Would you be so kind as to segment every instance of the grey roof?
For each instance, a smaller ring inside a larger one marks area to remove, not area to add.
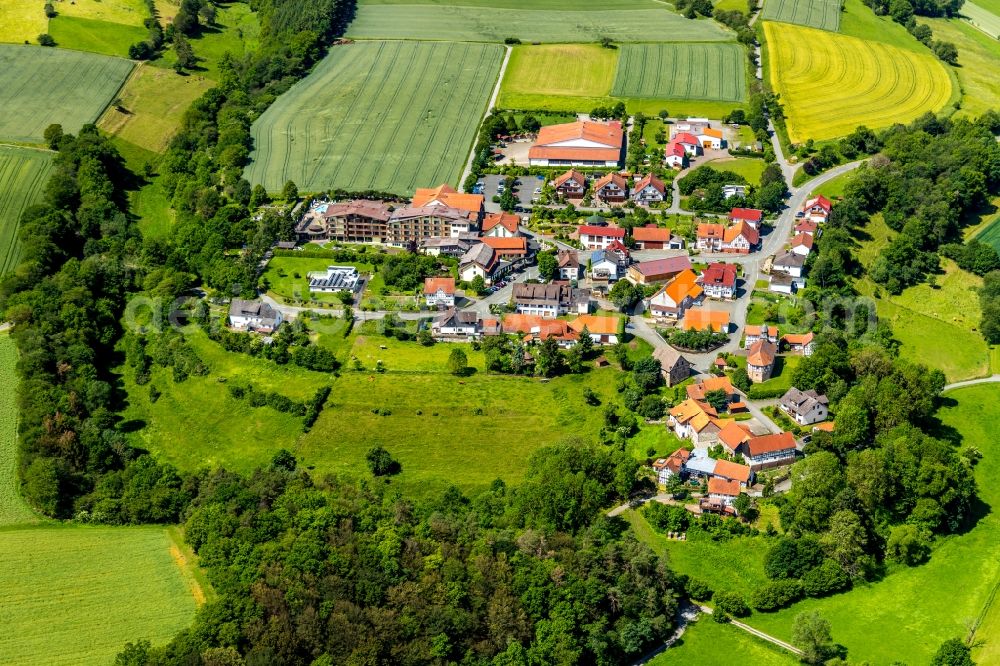
[[[496,253],[492,247],[483,243],[478,243],[467,250],[460,260],[460,265],[476,264],[485,268],[490,269],[496,264]]]
[[[684,467],[687,471],[710,475],[714,474],[716,464],[716,460],[706,456],[696,457],[693,455],[689,460],[684,463]]]
[[[664,370],[669,371],[677,365],[681,363],[690,365],[686,358],[681,355],[677,350],[669,346],[662,346],[655,349],[653,353],[653,357],[660,361],[661,367]]]
[[[477,312],[473,311],[460,311],[453,308],[449,308],[436,318],[434,324],[438,327],[466,325],[474,325],[480,320]]]
[[[329,204],[320,211],[326,218],[346,216],[359,216],[381,221],[387,221],[390,216],[390,207],[386,202],[373,200],[354,200],[345,202]]]
[[[795,278],[787,273],[779,271],[774,271],[770,277],[770,284],[773,285],[792,286],[796,284],[796,278]]]
[[[318,273],[314,275],[309,276],[309,285],[310,289],[330,289],[353,290],[357,285],[359,277],[357,270],[353,267],[337,266],[330,266],[325,274]]]
[[[561,268],[567,267],[578,268],[580,264],[577,253],[573,251],[565,250],[561,250],[558,254],[558,266]]]
[[[776,256],[773,263],[774,266],[780,266],[803,267],[806,261],[806,257],[796,253],[787,252]]]
[[[573,291],[567,284],[539,284],[515,283],[513,289],[513,296],[515,301],[523,303],[547,303],[557,305],[561,303],[570,303],[574,297]]]
[[[828,398],[824,395],[818,394],[815,390],[801,391],[796,388],[792,387],[784,395],[780,400],[781,406],[794,414],[807,414],[819,405],[828,405]]]
[[[260,317],[266,319],[274,319],[277,315],[277,311],[271,306],[261,300],[255,300],[233,299],[231,304],[230,315],[253,317]]]

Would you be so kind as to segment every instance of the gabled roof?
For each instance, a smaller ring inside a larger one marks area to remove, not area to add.
[[[782,433],[751,437],[747,441],[745,445],[751,457],[759,456],[763,454],[796,449],[796,445],[794,437],[790,432],[782,432]]]
[[[479,243],[470,248],[460,259],[460,266],[464,266],[470,264],[476,264],[487,270],[492,270],[498,261],[496,253],[492,247],[484,243]]]
[[[669,346],[662,346],[655,349],[652,356],[660,361],[661,369],[669,372],[673,368],[680,363],[690,365],[684,357],[675,349]]]
[[[679,448],[668,457],[656,460],[653,464],[653,468],[658,471],[665,468],[670,470],[675,473],[679,473],[685,464],[691,457],[691,452],[684,448]]]
[[[504,316],[501,323],[502,329],[505,333],[526,333],[530,332],[532,328],[538,326],[544,319],[540,316],[534,315],[516,314],[511,313]]]
[[[449,185],[443,184],[435,188],[417,188],[410,206],[417,208],[428,206],[435,202],[464,211],[477,213],[483,208],[484,200],[483,195],[459,193]]]
[[[806,201],[804,208],[809,209],[815,206],[819,207],[829,214],[832,206],[832,202],[821,194]]]
[[[579,334],[571,328],[565,320],[553,319],[544,319],[529,331],[529,338],[534,337],[540,340],[545,340],[551,338],[558,340],[571,341],[579,339]]]
[[[683,157],[686,153],[683,145],[672,139],[671,142],[667,144],[665,151],[666,157],[673,156]]]
[[[735,451],[737,447],[748,439],[754,435],[747,426],[735,421],[731,421],[719,432],[719,440],[731,451]]]
[[[777,349],[775,345],[762,337],[750,346],[747,355],[747,364],[760,367],[773,365]]]
[[[620,227],[605,227],[589,225],[581,225],[578,229],[579,236],[586,235],[624,239],[625,235],[625,229]]]
[[[451,277],[430,277],[425,279],[424,286],[424,294],[435,294],[440,290],[447,294],[455,294],[455,279]]]
[[[484,233],[499,225],[503,227],[512,233],[517,234],[519,229],[520,219],[517,215],[506,213],[490,213],[485,216],[482,227]]]
[[[509,254],[514,253],[525,254],[527,251],[527,239],[523,237],[494,237],[488,236],[481,239],[483,243],[497,251]]]
[[[686,298],[697,299],[703,292],[702,287],[697,284],[697,276],[689,269],[683,271],[663,287],[663,292],[674,304],[680,304]]]
[[[539,130],[535,144],[537,148],[576,139],[581,139],[617,149],[620,149],[623,143],[623,131],[619,123],[604,123],[589,121],[578,121],[569,123],[544,126]]]
[[[723,139],[723,134],[721,130],[716,129],[709,127],[705,127],[700,134],[703,136],[709,136],[714,138]]]
[[[724,242],[730,243],[738,237],[743,236],[751,246],[756,245],[759,241],[759,233],[756,229],[742,221],[738,221],[733,225],[725,230],[723,238]]]
[[[554,186],[558,188],[570,180],[573,180],[582,186],[586,184],[585,176],[580,172],[574,169],[571,169],[557,177],[554,181]]]
[[[615,185],[624,192],[628,192],[628,183],[623,175],[616,173],[609,173],[604,176],[594,184],[594,190],[597,191],[601,189],[605,186],[611,184]]]
[[[726,391],[727,396],[732,395],[736,392],[729,378],[723,375],[719,377],[711,377],[686,387],[686,392],[689,398],[701,401],[705,399],[705,395],[709,392],[720,390]]]
[[[707,285],[727,287],[734,287],[736,282],[737,272],[737,265],[718,262],[708,265],[701,275],[699,279],[703,285]]]
[[[813,248],[814,242],[813,236],[807,233],[799,233],[791,240],[791,248],[802,246],[810,250]]]
[[[794,230],[798,233],[810,233],[815,232],[818,228],[818,224],[814,221],[810,219],[802,219],[794,226]]]
[[[777,337],[779,332],[778,327],[767,325],[745,325],[745,336],[754,336],[758,337],[762,336],[767,337]]]
[[[723,238],[725,231],[724,225],[712,223],[699,223],[697,229],[697,238]]]
[[[681,324],[682,330],[704,330],[709,328],[716,332],[723,332],[728,331],[730,321],[730,317],[729,313],[721,310],[702,308],[691,308],[686,311]]]
[[[630,252],[628,248],[620,240],[616,239],[608,243],[605,249],[609,252],[613,252],[622,254],[626,257],[630,257]]]
[[[669,242],[672,235],[670,228],[660,227],[653,225],[632,228],[632,236],[635,241],[640,242]]]
[[[701,403],[692,399],[687,399],[670,409],[669,414],[679,422],[684,423],[694,418],[700,414],[704,414],[715,417],[717,413],[711,406],[706,403]]]
[[[785,252],[775,257],[773,262],[773,266],[803,267],[806,261],[805,256],[791,252]]]
[[[758,209],[742,208],[736,207],[738,208],[732,208],[729,218],[733,221],[742,220],[752,222],[760,222],[763,217],[763,211]]]
[[[560,250],[557,256],[559,268],[569,267],[576,268],[580,266],[578,255],[575,251],[569,250]]]
[[[678,256],[636,263],[630,267],[645,277],[652,277],[673,274],[677,274],[691,270],[691,263],[688,255],[680,255]]]
[[[748,482],[751,474],[751,470],[749,466],[721,459],[716,461],[714,473],[717,476],[733,480],[744,484]],[[729,428],[733,422],[726,423],[726,428]]]
[[[740,493],[740,482],[733,480],[732,481],[713,476],[708,481],[708,491],[710,495],[721,495],[731,497],[738,497]]]
[[[647,187],[652,187],[662,195],[666,193],[666,188],[664,182],[651,173],[636,182],[633,190],[634,194],[640,192]]]
[[[687,132],[680,132],[673,137],[672,141],[681,144],[692,145],[696,146],[700,144],[695,136]]]
[[[810,331],[804,334],[785,334],[780,340],[790,345],[806,345],[813,342],[814,338],[814,333]]]
[[[609,316],[587,315],[581,315],[569,323],[570,328],[580,333],[585,326],[590,334],[605,335],[613,335],[617,334],[619,321],[618,317]]]

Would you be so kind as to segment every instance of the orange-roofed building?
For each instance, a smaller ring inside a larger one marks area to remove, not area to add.
[[[483,243],[487,245],[493,249],[501,260],[511,261],[515,261],[524,257],[528,254],[527,240],[523,237],[506,237],[486,236],[481,239]]]
[[[696,448],[705,448],[712,445],[717,441],[719,433],[728,421],[717,418],[718,414],[709,404],[689,399],[680,403],[669,410],[668,427],[672,428],[678,438],[691,440]]]
[[[766,340],[774,344],[778,344],[779,340],[779,330],[776,326],[766,325],[747,325],[744,330],[745,336],[744,346],[748,349],[759,340]]]
[[[508,213],[490,213],[485,216],[482,226],[482,232],[484,237],[516,237],[520,235],[519,228],[520,222],[520,218],[516,215]]]
[[[629,188],[627,179],[623,175],[616,173],[609,173],[604,176],[594,183],[594,194],[597,199],[605,203],[621,203],[628,199],[629,193]]]
[[[724,479],[717,477],[713,477],[708,480],[708,493],[710,499],[720,501],[729,506],[740,494],[741,490],[740,483],[737,481]]]
[[[794,437],[789,431],[781,433],[750,437],[739,445],[737,452],[751,468],[755,472],[759,470],[794,463],[797,451],[797,445]]]
[[[631,193],[632,198],[637,204],[646,206],[664,201],[667,195],[666,186],[664,182],[651,173],[635,182],[634,186]]]
[[[723,240],[721,247],[722,251],[729,253],[747,254],[757,249],[760,241],[759,233],[756,228],[742,221],[739,221],[724,231]]]
[[[680,325],[683,330],[697,330],[701,331],[708,330],[721,333],[728,333],[730,325],[730,314],[726,311],[703,308],[691,308],[686,311]]]
[[[429,307],[454,307],[455,303],[455,292],[456,288],[455,279],[451,277],[432,277],[425,279],[424,288],[424,294],[426,302]]]
[[[568,322],[564,320],[554,319],[544,319],[536,325],[525,335],[524,340],[527,343],[540,342],[549,339],[554,339],[562,347],[567,348],[573,346],[579,339],[579,334],[569,326]]]
[[[696,249],[708,252],[716,252],[721,251],[725,232],[725,226],[721,224],[709,223],[701,223],[697,225],[696,236]]]
[[[753,434],[749,427],[736,421],[731,421],[719,432],[719,442],[726,450],[730,455],[736,455],[740,446],[750,438]]]
[[[814,349],[814,335],[811,331],[804,334],[787,334],[781,338],[781,343],[785,345],[791,352],[800,354],[804,356],[808,356],[812,354]]]
[[[484,195],[460,193],[448,184],[442,184],[435,188],[417,188],[411,203],[412,208],[443,206],[463,211],[468,214],[469,218],[478,223],[482,218],[484,207]]]
[[[770,379],[773,371],[777,350],[777,346],[765,339],[759,339],[747,348],[747,373],[752,382],[759,383],[764,382]]]
[[[533,327],[537,327],[545,319],[537,315],[515,314],[511,313],[504,316],[501,322],[503,333],[529,333]]]
[[[701,145],[705,149],[711,149],[718,150],[723,148],[725,144],[723,133],[721,130],[709,127],[705,127],[697,137]]]
[[[682,245],[681,239],[677,239],[672,243],[673,234],[669,228],[664,227],[660,227],[654,224],[650,224],[640,227],[634,227],[632,230],[632,237],[635,243],[635,249],[640,250],[671,249],[674,247],[680,248]]]
[[[598,167],[619,167],[623,161],[625,141],[621,124],[616,122],[604,123],[588,121],[577,121],[571,123],[552,125],[541,128],[534,143],[528,151],[529,166],[575,166]]]
[[[582,334],[585,327],[594,343],[603,344],[616,344],[619,340],[618,336],[619,324],[619,318],[610,316],[586,315],[582,315],[569,322],[569,326],[578,333]]]
[[[652,296],[649,302],[649,309],[654,317],[666,319],[679,319],[683,317],[688,309],[703,301],[703,290],[697,281],[697,276],[690,268],[681,272]]]
[[[726,480],[735,481],[739,483],[740,487],[744,487],[749,483],[752,473],[750,467],[746,465],[725,460],[717,460],[715,465],[714,476]]]
[[[806,257],[812,250],[814,243],[814,236],[811,234],[803,232],[796,235],[790,242],[790,252],[798,254]]]
[[[690,384],[686,387],[686,393],[689,398],[699,401],[705,401],[706,394],[711,392],[720,390],[725,392],[728,402],[733,402],[739,398],[737,393],[728,376],[721,376],[717,377],[711,377],[696,383]]]
[[[581,199],[584,197],[587,185],[586,176],[575,169],[571,169],[556,178],[553,182],[554,189],[561,195],[568,199]]]
[[[679,448],[667,458],[661,458],[656,460],[652,466],[657,473],[657,482],[661,485],[665,485],[671,477],[682,473],[685,464],[691,456],[691,452],[683,448]]]

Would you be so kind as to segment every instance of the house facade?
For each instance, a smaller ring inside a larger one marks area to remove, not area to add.
[[[282,313],[261,300],[232,299],[229,314],[229,326],[235,330],[265,333],[272,333],[279,327],[283,320]]]
[[[744,346],[748,349],[760,340],[764,340],[773,344],[777,345],[779,341],[779,332],[777,326],[763,325],[747,325],[745,328],[745,337]]]
[[[742,222],[754,228],[759,230],[763,221],[763,210],[744,208],[733,208],[730,213],[729,220],[731,224]]]
[[[664,160],[665,164],[676,170],[680,170],[684,168],[687,163],[687,151],[683,145],[675,141],[671,141],[665,148],[665,156]]]
[[[618,344],[619,317],[585,314],[569,322],[568,326],[582,336],[585,329],[592,340],[595,344],[607,345]]]
[[[472,311],[458,311],[454,308],[449,308],[434,320],[432,327],[432,333],[435,338],[444,339],[473,339],[479,337],[482,332],[482,323],[477,313]]]
[[[645,206],[663,202],[666,197],[666,187],[662,180],[661,180],[651,173],[636,181],[631,193],[631,197],[637,204]]]
[[[589,290],[574,289],[567,284],[530,284],[517,282],[513,287],[513,302],[518,313],[539,316],[545,318],[554,318],[564,314],[575,312],[579,314],[587,314],[589,310]]]
[[[578,234],[580,243],[588,250],[596,250],[605,249],[614,241],[623,241],[625,237],[625,229],[618,227],[606,227],[591,225],[583,225],[578,228]]]
[[[627,180],[621,174],[615,173],[609,173],[597,181],[594,185],[594,194],[597,199],[607,204],[622,203],[628,199],[629,195],[629,188]]]
[[[502,212],[500,213],[490,213],[485,216],[482,225],[482,237],[513,238],[521,236],[519,228],[520,218],[516,215]]]
[[[832,202],[824,196],[820,195],[806,201],[801,212],[803,218],[822,224],[828,220],[832,209]]]
[[[331,240],[336,242],[366,244],[386,242],[388,234],[388,224],[391,213],[389,205],[381,201],[359,200],[338,203],[320,202],[314,203],[298,222],[295,230],[297,239],[301,241],[322,240]]]
[[[425,279],[423,292],[426,303],[429,307],[440,307],[453,308],[455,305],[455,295],[456,287],[454,278],[446,277],[434,277]]]
[[[553,182],[553,186],[557,193],[567,199],[582,199],[585,194],[587,186],[587,181],[585,175],[574,169],[571,169],[557,177]]]
[[[826,420],[829,415],[829,403],[826,396],[818,393],[814,390],[802,391],[792,387],[780,398],[779,407],[783,411],[799,425],[809,425]]]
[[[777,346],[767,340],[759,339],[747,348],[747,373],[751,381],[755,383],[759,383],[764,382],[770,379],[774,368],[777,350]]]
[[[701,223],[697,225],[696,236],[696,248],[701,251],[706,252],[721,252],[725,233],[725,226],[721,224],[709,223]]]
[[[596,250],[591,253],[590,262],[590,276],[592,280],[600,282],[617,282],[620,278],[620,264],[618,258],[611,253],[605,250]]]
[[[670,229],[651,224],[641,227],[634,227],[632,230],[632,236],[636,250],[684,249],[684,244],[683,239],[673,234]]]
[[[580,262],[578,252],[571,250],[559,250],[557,257],[557,263],[559,278],[562,280],[579,280],[582,276],[582,267]]]
[[[656,348],[653,353],[653,357],[657,359],[661,365],[661,372],[667,386],[671,387],[680,383],[688,378],[691,373],[691,367],[690,362],[675,349],[669,346],[662,346]]]
[[[708,298],[724,300],[734,298],[736,293],[737,265],[717,262],[708,265],[699,278],[699,282]]]
[[[747,254],[757,249],[760,240],[759,233],[755,228],[741,221],[725,229],[721,246],[722,251],[728,253]]]
[[[788,432],[750,437],[740,445],[738,452],[754,473],[760,470],[790,464],[795,461],[797,450],[796,442],[792,434]]]
[[[459,264],[459,273],[460,279],[466,282],[471,282],[478,276],[483,278],[488,285],[495,277],[499,264],[499,259],[493,248],[484,243],[478,243],[469,249],[462,257]]]
[[[787,334],[781,338],[781,342],[790,352],[799,354],[805,356],[809,356],[813,353],[814,347],[814,335],[811,331],[804,334]]]
[[[806,259],[804,255],[790,252],[786,252],[776,256],[772,264],[773,270],[785,273],[793,277],[798,278],[802,277]]]
[[[677,320],[682,319],[689,308],[701,303],[703,294],[701,286],[697,284],[697,277],[692,270],[686,270],[679,274],[654,294],[649,300],[648,309],[653,316],[659,319]]]

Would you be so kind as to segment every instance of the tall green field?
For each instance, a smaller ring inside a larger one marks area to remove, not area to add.
[[[49,33],[59,47],[125,58],[131,45],[144,40],[148,34],[144,27],[73,16],[58,16],[49,22]]]
[[[0,139],[32,143],[42,143],[44,128],[53,123],[61,124],[65,132],[76,133],[83,124],[95,122],[118,92],[133,67],[133,63],[125,59],[45,47],[0,45],[0,116]]]
[[[498,75],[504,49],[496,45],[425,42],[364,42],[334,47],[310,75],[279,98],[252,126],[255,149],[245,177],[273,191],[280,189],[289,178],[303,191],[318,191],[333,188],[386,191],[406,195],[418,187],[448,182],[456,185]]]
[[[770,20],[796,24],[836,32],[840,27],[841,0],[765,0],[761,18]]]
[[[986,228],[976,235],[976,239],[992,246],[1000,252],[1000,220],[996,220]]]
[[[619,42],[657,41],[668,38],[675,41],[731,41],[734,34],[710,19],[688,20],[666,6],[643,3],[639,9],[605,9],[603,5],[593,11],[581,11],[582,4],[565,9],[534,9],[534,2],[498,3],[488,5],[465,6],[420,4],[361,4],[347,32],[347,37],[363,39],[413,39],[500,42],[509,37],[515,37],[525,42],[598,42],[604,36]]]
[[[627,44],[622,47],[612,91],[612,96],[625,98],[686,99],[740,102],[746,98],[746,61],[743,47],[734,43],[662,44]]]
[[[17,376],[15,372],[16,357],[16,346],[8,333],[0,333],[0,380],[5,388],[0,394],[0,527],[20,523],[36,522],[37,518],[24,501],[21,496],[17,479]]]
[[[0,145],[0,277],[16,267],[20,252],[17,237],[18,223],[25,208],[38,200],[51,168],[51,154],[34,149]]]
[[[181,569],[182,556],[163,527],[140,528],[56,526],[13,529],[0,532],[0,590],[0,616],[4,625],[0,635],[0,663],[24,666],[42,666],[80,664],[110,664],[126,642],[144,639],[162,645],[192,622],[196,606],[191,574]]]

